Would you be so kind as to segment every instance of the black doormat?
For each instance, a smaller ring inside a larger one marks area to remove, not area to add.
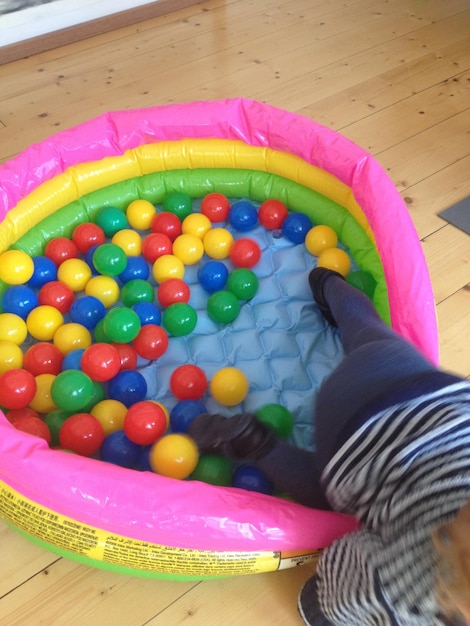
[[[438,214],[438,216],[470,235],[470,195],[464,199],[447,209]]]

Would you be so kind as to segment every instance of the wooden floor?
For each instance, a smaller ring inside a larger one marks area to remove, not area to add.
[[[241,96],[257,99],[308,116],[335,129],[370,151],[389,173],[406,202],[423,245],[433,283],[440,327],[441,365],[468,378],[470,374],[470,236],[439,218],[437,213],[470,194],[470,6],[467,0],[209,0],[193,7],[8,64],[0,66],[0,158],[3,162],[32,143],[106,111],[164,103]],[[279,573],[194,583],[182,583],[133,579],[92,569],[61,559],[25,540],[0,522],[0,626],[53,626],[162,625],[227,626],[243,624],[266,626],[299,624],[295,603],[300,585],[312,574],[309,565]]]

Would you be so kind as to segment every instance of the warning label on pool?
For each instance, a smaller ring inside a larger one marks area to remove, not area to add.
[[[321,551],[297,552],[280,552],[264,551],[242,552],[223,552],[208,550],[197,550],[160,545],[110,533],[104,530],[83,524],[27,499],[0,480],[0,517],[21,531],[52,547],[84,557],[110,564],[119,567],[170,575],[193,576],[230,576],[266,572],[295,566],[316,560]]]

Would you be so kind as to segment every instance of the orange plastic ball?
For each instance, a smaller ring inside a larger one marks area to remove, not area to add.
[[[187,435],[178,433],[172,433],[162,437],[152,445],[149,456],[149,462],[153,471],[164,476],[176,479],[185,479],[193,472],[197,465],[199,458],[199,454],[197,446],[193,439]]]
[[[317,266],[325,268],[338,272],[345,277],[349,273],[351,266],[351,260],[347,253],[341,249],[337,248],[328,248],[319,254]]]

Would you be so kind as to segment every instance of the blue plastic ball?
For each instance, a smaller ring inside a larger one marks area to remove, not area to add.
[[[141,450],[137,464],[135,468],[140,471],[146,471],[153,472],[153,470],[150,461],[150,452],[153,446],[141,446]]]
[[[90,330],[94,329],[99,321],[106,315],[106,309],[103,303],[96,297],[85,295],[75,300],[72,305],[69,312],[70,318],[72,322],[80,324]]]
[[[302,213],[297,213],[291,212],[284,221],[282,227],[282,233],[288,240],[296,244],[303,243],[308,232],[313,226],[313,224],[309,217]]]
[[[3,294],[1,301],[2,309],[4,313],[11,313],[16,315],[25,320],[30,312],[39,305],[37,293],[32,288],[25,285],[14,285],[7,288]]]
[[[40,287],[49,282],[57,280],[57,267],[53,260],[45,256],[35,256],[33,258],[34,268],[33,273],[28,283],[29,286],[39,289]]]
[[[69,370],[81,370],[81,359],[85,349],[76,349],[67,353],[64,357],[62,363],[62,371]]]
[[[212,293],[222,290],[225,286],[229,273],[229,271],[223,262],[215,260],[209,260],[200,266],[197,273],[197,277],[200,284],[205,291]]]
[[[134,370],[123,370],[110,380],[108,386],[108,394],[110,398],[120,401],[127,407],[145,399],[147,392],[147,384],[145,379],[142,374]]]
[[[123,467],[131,469],[135,468],[139,462],[141,454],[141,446],[130,441],[122,429],[109,434],[104,440],[100,450],[100,454],[101,460]]]
[[[258,212],[254,205],[249,200],[239,200],[232,205],[229,212],[229,223],[236,231],[245,232],[252,230],[258,223]]]
[[[234,472],[232,480],[232,486],[249,491],[253,491],[269,495],[273,495],[274,488],[272,484],[258,468],[250,465],[241,465]]]
[[[99,244],[95,244],[87,250],[84,256],[84,260],[88,265],[92,271],[92,274],[95,276],[99,274],[98,270],[96,268],[93,263],[93,255],[95,251],[99,246]]]
[[[170,425],[173,432],[186,433],[191,422],[200,414],[207,413],[207,409],[203,402],[196,400],[182,400],[176,404],[170,412]]]
[[[141,322],[142,326],[150,324],[161,325],[161,312],[159,308],[154,304],[150,302],[138,302],[131,307],[137,314]]]
[[[126,283],[136,279],[146,280],[149,278],[150,272],[148,264],[144,257],[140,256],[130,256],[127,260],[127,265],[123,272],[117,276],[122,283]]]

